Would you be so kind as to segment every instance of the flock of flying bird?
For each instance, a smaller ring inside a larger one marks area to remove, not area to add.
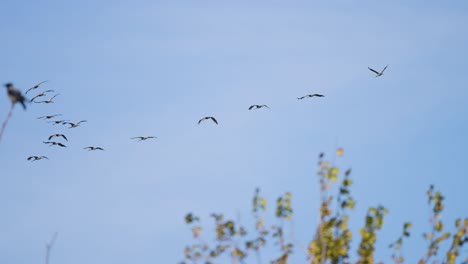
[[[22,95],[21,91],[14,87],[13,83],[4,84],[7,89],[8,97],[13,105],[20,103],[25,110],[27,105],[25,104],[26,98]],[[66,120],[50,120],[61,115],[60,114],[55,114],[38,117],[37,119],[47,120],[54,125],[60,124],[65,125],[69,125],[69,129],[78,127],[82,123],[87,122],[86,120],[82,120],[75,123],[69,122]],[[67,147],[64,143],[56,141],[50,141],[53,139],[63,139],[68,142],[67,137],[63,134],[57,133],[49,136],[47,141],[43,141],[44,144],[48,144],[50,146]],[[56,92],[53,90],[45,90],[32,98],[29,102],[48,104],[54,103],[54,99],[60,94],[56,94],[46,100],[40,101],[35,101],[37,98],[46,96],[46,94]],[[315,93],[296,98],[299,100],[315,97],[325,97],[324,95]],[[201,118],[198,122],[198,124],[206,120],[210,120],[218,126],[218,122],[213,116],[208,116]],[[387,64],[380,72],[368,67],[369,70],[376,74],[375,77],[381,77],[388,66]],[[143,141],[158,138],[153,136],[141,136],[137,137],[133,137],[130,139],[138,139],[138,141]],[[31,156],[26,159],[29,161],[35,161],[49,158],[45,156]],[[270,108],[266,105],[251,105],[247,110],[254,110],[264,108]],[[29,92],[38,88],[47,81],[43,81],[28,89],[25,93],[25,96]],[[84,148],[89,151],[99,150],[104,151],[103,147],[89,146]]]
[[[13,83],[8,83],[4,85],[7,89],[7,93],[9,98],[13,105],[19,102],[26,110],[26,102],[28,102],[18,89],[14,87]],[[61,114],[52,114],[54,115],[49,115],[37,117],[37,119],[45,120],[54,125],[68,125],[69,129],[78,127],[83,123],[88,121],[82,120],[74,123],[67,120],[59,119],[61,120],[52,120],[55,118],[61,116]],[[62,142],[56,141],[59,139],[68,142],[68,138],[64,134],[60,133],[54,133],[47,137],[48,141],[43,141],[44,144],[48,144],[50,146],[55,146],[63,148],[67,147],[63,141]],[[40,103],[49,104],[54,103],[54,99],[60,94],[56,94],[46,100],[40,101],[36,101],[37,98],[46,96],[46,94],[56,92],[53,90],[46,90],[34,96],[28,101],[31,103]],[[45,159],[49,160],[48,156],[31,156],[26,159],[29,161],[36,161]],[[39,88],[43,83],[48,81],[43,81],[28,89],[25,93],[25,95],[34,90]],[[85,150],[92,151],[99,150],[104,151],[103,147],[93,146],[89,146],[84,148]],[[157,138],[153,136],[142,136],[130,138],[133,139],[140,139],[137,141],[142,141],[155,138]]]

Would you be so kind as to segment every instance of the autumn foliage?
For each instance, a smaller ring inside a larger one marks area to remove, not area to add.
[[[186,215],[185,222],[191,227],[194,243],[184,248],[184,260],[180,263],[225,263],[229,261],[233,263],[249,263],[263,263],[282,264],[289,263],[290,256],[298,249],[306,254],[306,263],[316,264],[333,263],[349,263],[368,264],[375,263],[376,242],[378,237],[378,231],[383,228],[385,215],[389,212],[382,206],[372,207],[368,209],[364,219],[364,226],[358,230],[350,230],[348,223],[351,213],[355,206],[355,201],[351,195],[351,187],[353,183],[350,177],[351,169],[346,170],[340,177],[340,169],[324,159],[324,155],[320,153],[317,173],[320,185],[321,201],[319,216],[320,220],[314,234],[307,246],[301,245],[289,236],[285,236],[286,223],[293,218],[292,194],[288,192],[276,199],[275,211],[276,223],[272,225],[265,223],[265,214],[267,210],[267,201],[261,194],[259,189],[255,190],[252,206],[252,213],[255,225],[249,229],[245,228],[237,221],[227,219],[221,214],[211,214],[214,221],[214,238],[204,239],[204,230],[201,224],[200,218],[191,213]],[[442,219],[442,212],[444,208],[444,196],[431,185],[427,191],[428,203],[431,209],[431,230],[423,235],[428,245],[427,250],[421,253],[421,258],[417,264],[430,263],[468,263],[468,257],[462,258],[462,247],[468,243],[468,218],[456,220],[452,232],[446,231]],[[403,263],[405,259],[401,251],[405,239],[411,235],[412,223],[406,222],[403,226],[402,232],[396,240],[388,246],[391,251],[388,262]],[[450,243],[448,249],[442,254],[438,251],[442,243]],[[353,238],[360,241],[357,249],[352,250],[350,245]],[[265,250],[268,244],[273,245],[275,249],[275,254],[269,254],[272,250]],[[336,154],[339,158],[343,153],[343,149],[338,149]],[[332,186],[338,187],[333,189],[338,191],[334,196],[331,192]],[[265,258],[263,252],[273,256]]]

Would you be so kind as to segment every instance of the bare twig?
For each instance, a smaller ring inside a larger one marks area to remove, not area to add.
[[[292,234],[290,235],[290,239],[298,245],[298,247],[302,249],[307,256],[310,256],[310,254],[306,246]]]
[[[45,264],[49,264],[50,257],[50,253],[53,247],[55,242],[58,235],[58,234],[59,233],[55,232],[51,239],[49,243],[46,243],[46,249]]]
[[[12,114],[13,110],[15,104],[13,103],[12,103],[9,111],[6,118],[3,123],[2,126],[1,130],[0,131],[0,141],[1,141],[3,133],[10,118]]]

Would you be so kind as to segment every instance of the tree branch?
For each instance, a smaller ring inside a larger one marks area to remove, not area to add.
[[[55,243],[58,234],[59,233],[55,232],[51,239],[49,243],[46,243],[46,249],[45,264],[49,264],[50,258],[50,253]]]
[[[0,141],[1,141],[3,133],[10,118],[12,114],[13,110],[15,104],[13,103],[12,103],[9,111],[6,118],[3,123],[2,126],[1,130],[0,131]]]

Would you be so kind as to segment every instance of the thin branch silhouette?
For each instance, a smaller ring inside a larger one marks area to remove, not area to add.
[[[3,123],[2,126],[2,127],[0,131],[0,141],[1,143],[2,136],[6,127],[7,124],[9,120],[12,115],[13,109],[15,104],[13,103],[12,103],[9,111],[6,118]]]
[[[58,234],[59,233],[55,232],[51,239],[49,243],[46,243],[46,249],[45,264],[49,264],[50,258],[50,253],[55,243]]]

